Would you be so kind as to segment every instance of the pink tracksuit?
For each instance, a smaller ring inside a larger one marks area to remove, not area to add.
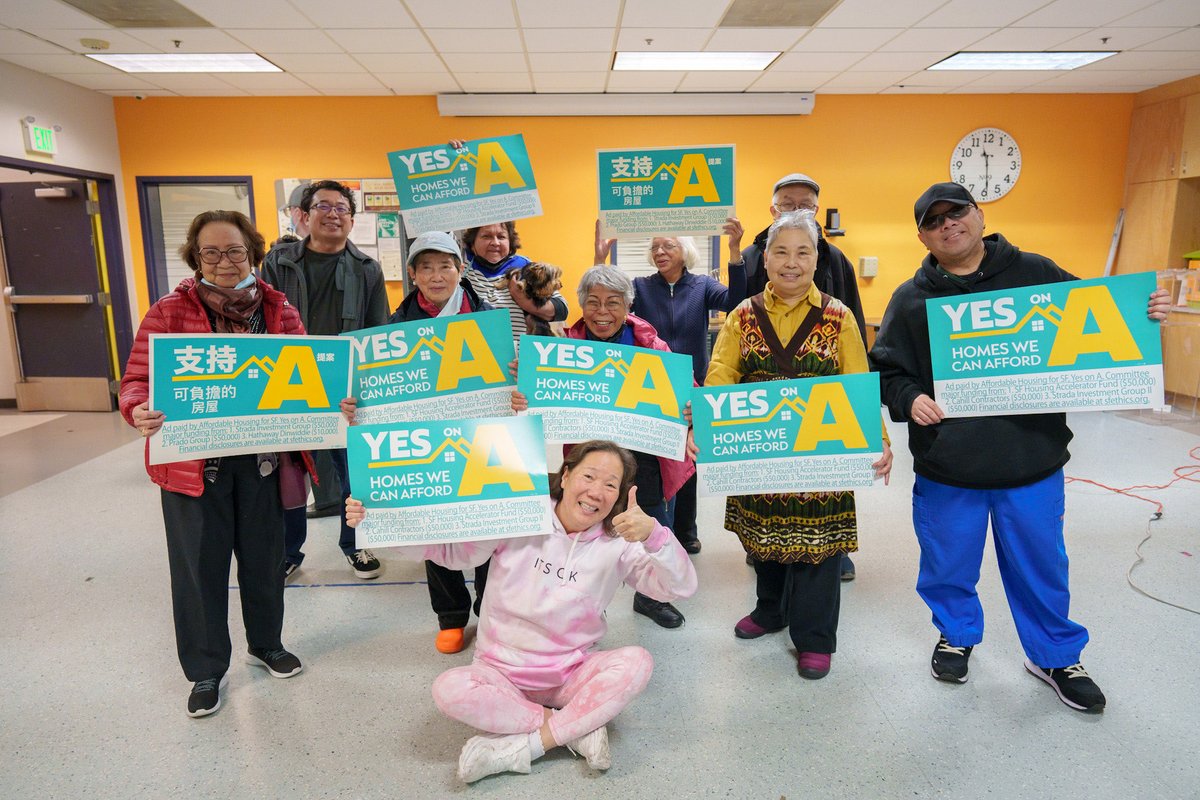
[[[495,733],[529,733],[543,725],[543,707],[559,708],[550,723],[556,742],[563,744],[602,726],[617,715],[647,684],[654,664],[647,650],[633,646],[607,651],[592,650],[607,630],[604,611],[623,581],[653,599],[668,601],[693,595],[698,582],[690,559],[669,529],[658,524],[646,542],[632,543],[606,535],[600,524],[570,537],[552,512],[552,530],[543,535],[455,544],[397,548],[407,556],[431,560],[452,570],[468,569],[492,559],[481,615],[473,664],[444,672],[433,682],[434,701],[445,714],[483,731]]]

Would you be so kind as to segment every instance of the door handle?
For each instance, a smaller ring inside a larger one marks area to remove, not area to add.
[[[90,294],[16,294],[15,287],[7,286],[3,290],[6,302],[12,305],[23,304],[91,304],[95,302],[95,296]]]

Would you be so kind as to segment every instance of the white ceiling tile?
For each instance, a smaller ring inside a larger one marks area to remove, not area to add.
[[[904,81],[910,73],[905,71],[855,71],[851,72],[845,72],[825,83],[822,88],[826,90],[839,90],[843,88],[870,88],[883,89]]]
[[[1200,71],[1200,51],[1131,51],[1118,54],[1074,71],[1085,72],[1131,70],[1191,70]]]
[[[1064,42],[1054,47],[1055,50],[1076,51],[1090,51],[1111,50],[1122,51],[1129,50],[1161,40],[1178,31],[1176,28],[1117,28],[1107,27],[1094,30],[1084,35]],[[1174,49],[1169,47],[1150,47],[1146,49]],[[1107,43],[1100,40],[1107,38]]]
[[[277,90],[308,90],[308,86],[293,75],[286,73],[223,73],[220,77],[222,81],[238,88],[257,94]]]
[[[839,85],[836,87],[829,86],[820,88],[819,93],[827,95],[837,94],[842,95],[872,95],[882,93],[886,87],[880,87],[872,85]]]
[[[6,27],[25,30],[44,29],[106,28],[114,30],[111,26],[64,3],[42,0],[38,3],[27,0],[0,0],[0,19]]]
[[[1017,27],[1101,27],[1112,21],[1133,13],[1147,6],[1151,0],[1104,0],[1100,3],[1095,0],[1056,0],[1013,23]]]
[[[908,87],[916,86],[949,87],[964,85],[991,73],[978,71],[936,70],[932,71],[924,70],[913,73],[901,82]]]
[[[771,29],[749,28],[718,28],[704,49],[708,51],[788,51],[810,28],[787,28]]]
[[[668,72],[641,72],[622,71],[610,73],[608,84],[608,92],[669,92],[674,90],[685,76],[685,72],[676,71]]]
[[[155,84],[135,76],[121,73],[111,74],[52,74],[53,77],[90,89],[98,91],[116,91],[121,90],[136,91],[144,89],[155,89]]]
[[[64,50],[59,46],[42,40],[21,31],[4,29],[0,31],[0,54],[6,53],[23,54],[64,54]]]
[[[974,43],[968,50],[975,52],[990,51],[1032,51],[1049,49],[1088,33],[1089,28],[1006,28],[998,31]]]
[[[208,92],[236,94],[244,94],[244,92],[235,88],[230,84],[213,75],[207,74],[182,74],[176,73],[168,74],[156,73],[140,75],[148,82],[158,87],[185,94],[191,94],[195,92]]]
[[[1148,26],[1167,26],[1190,27],[1200,25],[1200,5],[1193,0],[1162,0],[1123,18],[1114,21],[1113,25]]]
[[[355,60],[362,64],[365,69],[374,73],[396,73],[408,71],[419,72],[445,72],[442,59],[433,53],[424,54],[404,53],[362,53],[355,55]]]
[[[398,94],[432,94],[444,92],[462,92],[461,88],[451,75],[445,72],[414,72],[392,73],[378,72],[374,75],[384,85]]]
[[[236,29],[228,32],[247,47],[257,52],[288,53],[341,53],[343,49],[320,30]]]
[[[31,70],[47,74],[109,74],[120,73],[120,71],[81,55],[64,54],[60,55],[44,54],[6,54],[0,57],[6,60]]]
[[[263,57],[288,72],[297,74],[322,71],[332,73],[365,73],[364,67],[349,55],[333,53],[323,54],[261,53]]]
[[[310,87],[302,84],[305,88],[295,89],[269,89],[245,90],[250,96],[265,97],[288,97],[311,96],[318,94],[318,92]]]
[[[200,53],[231,53],[246,52],[246,45],[222,31],[211,29],[158,29],[141,28],[128,29],[128,33],[135,38],[163,52]],[[179,41],[179,45],[175,46],[175,41]]]
[[[535,28],[558,28],[562,27],[601,28],[614,29],[617,24],[621,0],[515,0],[522,27],[526,29]]]
[[[1101,86],[1075,89],[1067,87],[1048,88],[1044,83],[1035,86],[1013,92],[1011,94],[1061,94],[1065,93],[1096,94],[1110,93],[1115,94],[1126,94],[1135,93],[1153,88],[1152,83],[1136,87]]]
[[[878,52],[867,55],[853,66],[853,72],[866,71],[872,71],[923,70],[947,57],[949,52],[927,53]]]
[[[704,48],[712,33],[711,28],[677,28],[669,29],[647,28],[622,28],[618,36],[617,49],[621,51],[697,51]],[[648,45],[646,39],[651,40]]]
[[[863,52],[877,49],[904,31],[901,28],[829,29],[815,28],[805,35],[793,49],[793,52],[837,52],[850,51]]]
[[[989,88],[1005,86],[1020,88],[1043,82],[1061,75],[1061,71],[1045,70],[1032,70],[1028,71],[999,71],[983,74],[972,81],[969,85]]]
[[[794,52],[782,55],[771,65],[771,71],[796,71],[800,72],[819,71],[841,71],[849,68],[868,54],[861,52],[842,52],[798,53]]]
[[[916,23],[943,4],[944,0],[904,0],[900,2],[893,0],[843,0],[830,13],[820,20],[818,28],[899,27],[908,27]]]
[[[85,49],[79,41],[84,38],[96,38],[109,42],[110,46],[105,52],[112,53],[138,53],[159,52],[160,48],[155,47],[113,28],[94,27],[85,29],[61,29],[31,28],[26,30],[30,33],[57,44],[73,52],[96,52]]]
[[[338,0],[334,3],[327,0],[291,0],[292,4],[317,27],[328,28],[396,28],[413,27],[414,22],[405,9],[401,0]]]
[[[996,28],[915,28],[903,32],[878,48],[885,52],[928,52],[939,51],[949,54],[968,48],[975,43],[995,32]]]
[[[148,89],[146,90],[107,90],[102,93],[115,97],[122,96],[146,98],[147,97],[170,97],[181,96],[177,93],[162,89]],[[307,90],[309,94],[312,90]]]
[[[340,87],[320,90],[322,94],[328,96],[351,96],[355,97],[370,96],[391,96],[394,94],[388,89],[382,86],[378,88],[368,88],[352,89]]]
[[[446,29],[426,29],[426,33],[436,49],[442,53],[520,53],[523,49],[517,28],[493,29]]]
[[[243,0],[181,0],[181,4],[219,28],[231,29],[236,28],[248,29],[289,28],[296,29],[313,27],[313,23],[303,15],[297,12],[296,8],[285,0],[254,0],[250,2]]]
[[[605,72],[611,67],[612,55],[607,53],[531,53],[528,58],[531,69],[535,72],[554,72],[561,71],[584,72]]]
[[[324,31],[329,38],[352,54],[363,53],[432,53],[433,49],[423,33],[416,29],[332,29]]]
[[[1151,78],[1157,73],[1145,70],[1091,72],[1084,72],[1078,70],[1060,75],[1047,81],[1047,85],[1080,87],[1095,86],[1134,86],[1146,84],[1155,85],[1160,82]],[[1186,74],[1179,72],[1163,71],[1164,74]]]
[[[670,29],[685,23],[693,27],[715,27],[723,17],[729,4],[729,0],[626,0],[620,25],[626,27]]]
[[[760,73],[744,71],[735,72],[713,71],[694,71],[687,74],[678,87],[678,91],[693,92],[738,92],[746,90],[760,75]]]
[[[425,28],[452,28],[459,26],[478,28],[516,28],[517,24],[511,2],[507,0],[454,0],[450,2],[443,0],[406,0],[408,7],[419,24]]]
[[[497,72],[477,73],[455,73],[455,76],[466,92],[498,93],[507,92],[532,92],[532,84],[528,73],[521,72],[513,73]]]
[[[351,90],[379,89],[384,87],[374,76],[367,74],[344,74],[324,72],[297,72],[294,76],[307,84],[324,92],[328,91]]]
[[[1149,42],[1138,49],[1147,51],[1196,50],[1200,50],[1200,27],[1195,27]]]
[[[951,0],[921,21],[921,26],[944,27],[950,25],[969,27],[981,27],[988,26],[999,27],[1008,25],[1046,4],[1047,0],[1005,0],[1005,2],[980,2],[980,0]]]
[[[567,50],[578,52],[612,52],[615,35],[614,30],[569,28],[551,29],[533,29],[525,28],[523,32],[526,49],[529,53],[542,52],[560,52]]]
[[[957,86],[919,86],[918,85],[897,85],[880,90],[880,94],[945,94]]]
[[[442,56],[451,72],[477,72],[482,73],[490,71],[505,72],[520,72],[528,69],[525,55],[521,53],[449,53]]]
[[[815,91],[818,87],[840,74],[840,72],[779,72],[772,70],[760,76],[750,87],[748,91],[799,92]]]
[[[535,72],[533,76],[534,90],[540,93],[554,93],[567,92],[596,93],[604,91],[608,76],[607,72],[588,72],[561,71],[557,72]]]

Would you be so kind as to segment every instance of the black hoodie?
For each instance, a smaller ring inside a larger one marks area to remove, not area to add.
[[[894,421],[909,421],[909,445],[916,473],[948,485],[982,489],[1009,488],[1032,484],[1054,473],[1070,459],[1067,446],[1073,436],[1062,413],[952,418],[931,426],[920,426],[908,418],[912,404],[919,394],[934,396],[928,325],[925,303],[927,299],[1066,281],[1077,279],[1045,257],[1019,251],[998,233],[984,237],[985,255],[979,270],[961,286],[940,271],[935,258],[929,253],[912,279],[897,288],[890,301],[870,355],[871,367],[880,373],[882,398]]]

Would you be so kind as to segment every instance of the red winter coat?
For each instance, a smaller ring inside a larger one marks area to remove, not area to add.
[[[142,320],[121,381],[118,408],[128,424],[133,426],[132,411],[138,405],[149,400],[148,362],[149,335],[171,333],[205,334],[213,332],[207,313],[195,290],[196,280],[186,277],[173,291],[156,302]],[[148,459],[149,441],[146,450],[146,470],[154,483],[170,491],[196,497],[204,494],[203,459],[155,465],[150,465]],[[259,281],[264,294],[262,308],[267,332],[273,334],[303,335],[305,331],[295,308],[289,304],[284,294]],[[308,453],[303,453],[306,466],[313,472]]]
[[[662,482],[662,492],[664,500],[671,499],[696,471],[695,462],[686,453],[683,461],[677,461],[663,457],[658,457]],[[624,323],[631,328],[635,346],[661,351],[671,352],[669,346],[658,335],[652,324],[630,312]],[[567,338],[587,339],[586,322],[582,318],[566,331]]]

